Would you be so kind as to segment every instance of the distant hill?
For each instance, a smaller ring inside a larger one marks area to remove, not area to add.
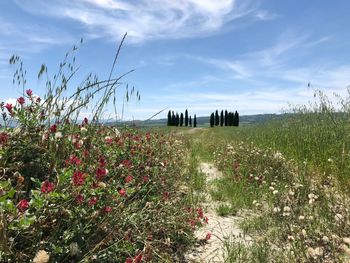
[[[240,125],[249,125],[254,124],[263,123],[267,121],[279,119],[282,119],[288,116],[290,116],[290,114],[257,114],[255,115],[250,115],[240,116]],[[151,119],[153,120],[143,121],[138,120],[132,121],[118,122],[117,125],[133,125],[133,123],[137,126],[165,126],[167,123],[167,119]],[[209,126],[209,122],[210,118],[209,116],[203,116],[201,117],[197,117],[197,126]],[[105,124],[109,125],[113,125],[115,123],[108,122]]]

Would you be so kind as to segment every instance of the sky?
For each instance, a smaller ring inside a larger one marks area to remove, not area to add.
[[[42,64],[47,64],[50,79],[54,76],[66,52],[83,37],[84,42],[77,51],[76,59],[79,70],[70,84],[69,90],[73,92],[89,72],[99,75],[100,80],[108,78],[115,54],[123,35],[127,33],[113,76],[118,76],[130,70],[136,70],[122,79],[117,95],[117,111],[120,119],[126,84],[140,91],[141,101],[133,99],[125,106],[124,119],[146,119],[164,109],[156,118],[166,117],[168,109],[183,112],[188,108],[190,115],[207,116],[216,109],[236,110],[242,115],[265,113],[280,113],[291,105],[304,104],[313,99],[313,91],[318,88],[330,96],[334,93],[345,94],[350,81],[350,62],[348,57],[350,45],[349,17],[350,1],[346,0],[323,1],[238,0],[62,0],[0,0],[0,101],[12,102],[21,95],[21,88],[11,83],[15,67],[7,62],[13,54],[20,56],[27,71],[27,87],[42,97],[45,92],[45,81],[36,77]],[[106,118],[112,115],[113,110],[109,105],[104,112]],[[82,113],[88,116],[90,112],[89,108]]]

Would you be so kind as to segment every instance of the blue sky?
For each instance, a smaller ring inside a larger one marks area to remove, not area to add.
[[[136,70],[123,80],[141,91],[142,102],[131,102],[126,106],[125,118],[144,119],[167,107],[179,112],[187,109],[198,116],[207,115],[216,109],[238,110],[241,115],[260,113],[278,113],[289,104],[301,104],[312,100],[313,89],[320,89],[331,95],[334,91],[343,95],[350,82],[350,64],[349,60],[350,32],[346,25],[350,25],[350,1],[344,0],[327,1],[233,0],[141,0],[137,1],[115,0],[9,0],[0,2],[0,100],[11,101],[20,95],[20,88],[12,85],[13,66],[8,65],[8,58],[15,53],[22,58],[27,71],[28,87],[41,96],[45,92],[45,82],[37,80],[37,73],[44,62],[53,76],[66,51],[82,37],[85,43],[78,51],[77,62],[81,67],[76,79],[72,83],[72,89],[89,72],[97,73],[101,79],[107,78],[117,46],[124,33],[129,32],[114,74],[120,74],[131,69]],[[120,87],[119,98],[120,103],[124,87]],[[108,108],[105,113],[107,117],[112,110]],[[158,117],[166,117],[166,111]],[[83,113],[88,116],[89,108]],[[308,81],[313,85],[307,88]],[[121,103],[117,110],[121,112]]]

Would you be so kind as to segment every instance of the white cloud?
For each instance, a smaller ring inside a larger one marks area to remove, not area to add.
[[[119,40],[121,35],[128,31],[130,41],[135,42],[140,42],[151,39],[172,39],[196,37],[215,33],[221,29],[228,23],[241,18],[246,17],[256,18],[253,13],[258,9],[251,1],[225,0],[216,1],[208,0],[181,0],[177,1],[169,0],[143,0],[137,1],[115,0],[54,0],[50,1],[38,0],[16,0],[17,5],[30,12],[54,17],[64,19],[68,18],[77,21],[86,27],[90,37],[107,37],[113,41]]]

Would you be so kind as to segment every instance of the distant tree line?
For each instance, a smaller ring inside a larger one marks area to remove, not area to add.
[[[233,112],[228,112],[226,109],[225,112],[222,110],[221,111],[220,116],[218,110],[216,110],[215,112],[211,113],[210,120],[210,127],[219,126],[239,126],[239,115],[237,111]]]
[[[189,127],[187,126],[192,127],[192,116],[190,116],[188,115],[188,111],[186,108],[185,113],[186,114],[180,113],[180,116],[177,112],[175,115],[174,111],[169,110],[167,120],[167,126],[177,126],[183,127],[181,126]],[[195,113],[193,120],[193,127],[197,127],[197,122],[196,115]]]

